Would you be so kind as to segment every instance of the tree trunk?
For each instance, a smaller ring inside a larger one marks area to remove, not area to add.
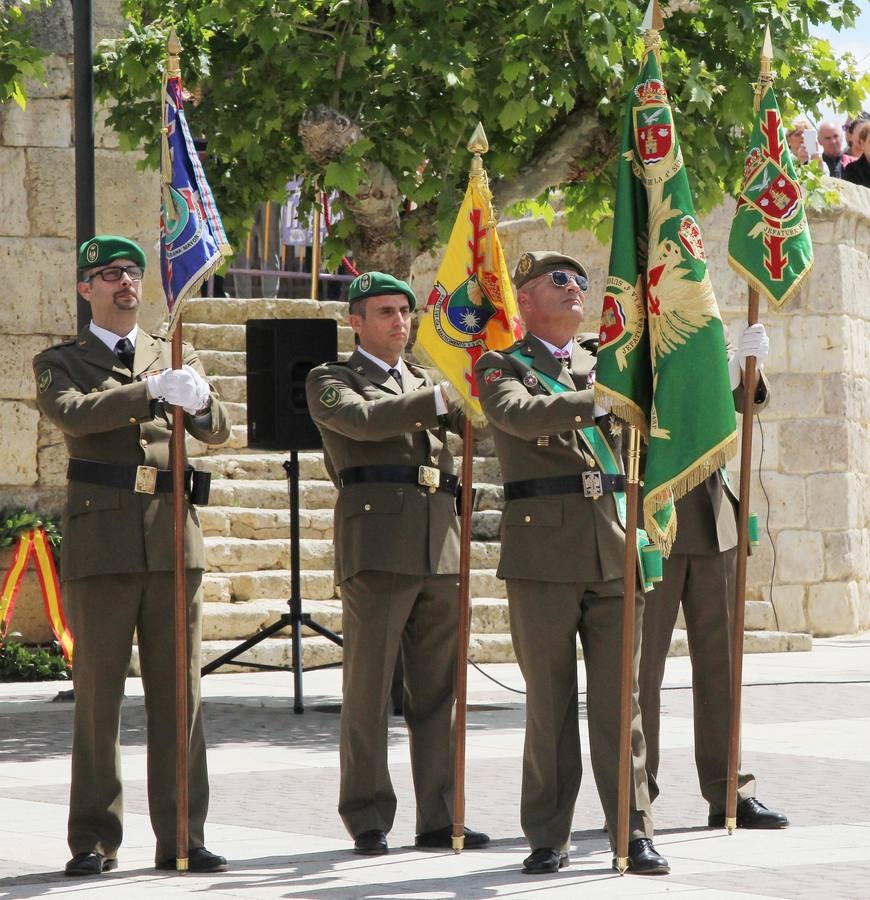
[[[377,159],[363,163],[366,176],[354,197],[342,193],[342,204],[354,218],[357,228],[349,240],[357,269],[389,272],[399,277],[407,277],[414,258],[422,250],[424,237],[431,237],[433,226],[431,205],[416,210],[407,217],[404,230],[400,212],[404,198],[400,196],[395,178],[387,167]],[[593,106],[582,106],[575,109],[561,126],[548,134],[533,156],[513,178],[493,181],[494,200],[500,210],[519,201],[536,197],[549,188],[599,175],[612,157],[617,139],[610,131],[600,126]],[[345,150],[362,136],[362,129],[348,117],[328,106],[317,106],[306,112],[300,124],[299,132],[304,148],[315,164],[322,168],[340,157]]]

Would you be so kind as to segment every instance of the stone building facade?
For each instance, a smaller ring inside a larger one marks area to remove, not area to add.
[[[810,217],[817,263],[803,290],[780,312],[761,306],[773,347],[766,370],[772,384],[772,401],[755,428],[751,508],[759,514],[762,541],[750,561],[748,599],[772,599],[780,630],[821,635],[851,633],[870,628],[870,302],[870,190],[840,182],[841,206]],[[38,42],[49,51],[46,85],[31,84],[26,111],[9,102],[0,108],[0,339],[4,350],[0,357],[0,507],[18,503],[48,512],[60,510],[66,458],[60,434],[39,417],[30,360],[41,348],[75,333],[75,280],[74,149],[72,83],[72,23],[70,3],[56,3],[33,17]],[[125,234],[140,242],[149,256],[144,323],[147,328],[158,324],[163,309],[157,262],[158,175],[136,170],[137,154],[122,153],[100,114],[96,132],[97,230]],[[589,234],[568,232],[560,215],[551,227],[527,220],[505,223],[499,228],[511,266],[524,248],[557,247],[582,259],[591,273],[591,298],[586,316],[591,331],[597,326],[609,252]],[[746,286],[727,264],[726,244],[734,204],[727,202],[703,222],[711,275],[724,320],[733,328],[746,313]],[[118,32],[122,24],[114,1],[95,0],[95,41]],[[434,255],[416,261],[412,280],[419,297],[428,294],[438,262]]]

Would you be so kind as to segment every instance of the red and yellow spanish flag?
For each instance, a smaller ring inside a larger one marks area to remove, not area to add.
[[[458,391],[466,412],[475,424],[486,424],[473,374],[474,365],[483,353],[491,349],[503,349],[512,345],[522,334],[516,303],[497,231],[492,205],[492,196],[484,169],[480,165],[473,169],[462,205],[453,228],[418,330],[413,352],[423,363],[435,367]]]

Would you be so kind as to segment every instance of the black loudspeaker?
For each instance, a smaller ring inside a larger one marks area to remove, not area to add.
[[[330,319],[259,319],[246,321],[247,422],[248,447],[255,449],[276,450],[312,450],[322,448],[320,435],[309,414],[305,389],[306,376],[313,367],[337,359],[337,321]]]

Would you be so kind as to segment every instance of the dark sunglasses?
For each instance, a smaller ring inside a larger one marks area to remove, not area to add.
[[[572,280],[582,292],[588,290],[588,280],[586,276],[581,274],[559,270],[556,270],[549,273],[553,284],[558,287],[566,287]]]
[[[82,281],[87,284],[97,275],[107,282],[115,282],[119,281],[125,272],[132,281],[141,281],[144,275],[144,268],[134,265],[130,266],[110,266],[86,276],[83,276]]]

